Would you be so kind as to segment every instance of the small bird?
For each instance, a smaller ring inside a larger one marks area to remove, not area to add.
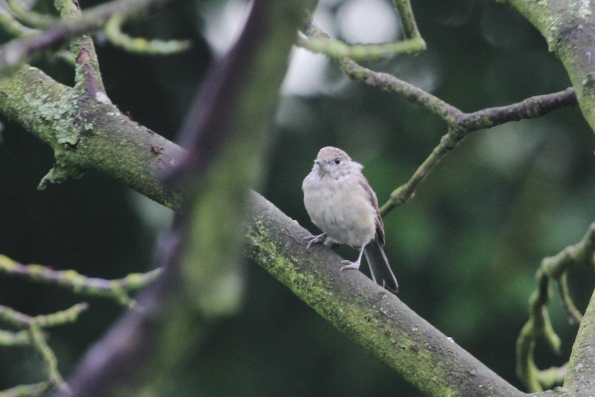
[[[383,249],[384,239],[383,221],[379,214],[377,197],[362,173],[363,166],[353,160],[342,150],[332,147],[324,147],[319,151],[312,170],[303,181],[304,203],[312,222],[324,232],[320,235],[306,237],[308,248],[313,244],[322,243],[328,238],[340,244],[347,244],[359,250],[359,255],[355,262],[344,260],[345,265],[339,270],[352,269],[359,269],[363,253],[365,253],[371,272],[372,278],[376,283],[394,293],[398,293],[398,283],[391,269]]]

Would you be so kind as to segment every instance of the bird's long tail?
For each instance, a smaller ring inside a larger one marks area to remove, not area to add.
[[[377,284],[394,293],[398,293],[398,282],[392,271],[382,246],[378,240],[374,239],[365,247],[364,252],[370,268],[372,278]]]

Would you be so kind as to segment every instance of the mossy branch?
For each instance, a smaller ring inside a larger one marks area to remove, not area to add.
[[[30,342],[28,335],[26,331],[20,331],[16,332],[4,331],[0,330],[0,346],[17,346],[28,345]]]
[[[326,247],[317,247],[307,250],[303,237],[309,235],[308,231],[289,218],[262,197],[255,193],[251,196],[247,256],[274,276],[327,320],[375,357],[397,371],[408,381],[428,396],[502,396],[511,397],[524,395],[494,373],[455,343],[418,316],[395,296],[377,285],[360,272],[339,272],[341,257]]]
[[[339,40],[335,40],[325,35],[312,34],[311,27],[307,33],[307,37],[299,36],[297,44],[315,53],[321,53],[333,58],[338,58],[347,57],[358,60],[373,60],[390,57],[395,55],[412,54],[420,52],[426,49],[426,44],[421,35],[418,29],[409,0],[394,0],[395,9],[399,11],[404,28],[405,40],[395,42],[379,44],[349,44]]]
[[[89,34],[83,34],[70,39],[70,50],[75,60],[75,89],[80,95],[84,94],[101,102],[110,103],[104,88],[101,74],[99,68],[99,64],[93,41]],[[55,0],[54,3],[63,20],[68,21],[75,21],[83,16],[78,0]]]
[[[79,16],[54,23],[46,29],[39,33],[16,39],[0,47],[0,72],[9,69],[13,71],[21,66],[35,55],[45,50],[50,50],[57,47],[68,39],[101,30],[110,17],[116,14],[127,16],[144,14],[157,7],[162,6],[174,0],[118,0],[110,3],[102,4],[86,11]]]
[[[18,123],[50,146],[54,151],[56,162],[54,169],[58,168],[67,172],[66,177],[79,175],[86,170],[91,169],[108,175],[169,208],[181,210],[184,198],[180,189],[163,186],[157,178],[159,173],[175,166],[177,159],[182,157],[183,149],[150,130],[134,122],[112,105],[99,102],[91,98],[80,98],[76,103],[72,99],[77,92],[72,88],[59,84],[38,69],[26,66],[18,70],[9,78],[0,79],[0,111],[11,120]],[[62,174],[56,179],[49,180],[59,182],[64,180]]]
[[[25,265],[17,262],[9,258],[4,255],[0,255],[0,273],[22,277],[34,282],[39,282],[47,284],[53,284],[67,288],[78,294],[106,297],[112,299],[125,306],[132,307],[135,303],[128,293],[141,289],[155,280],[161,274],[161,269],[157,269],[144,273],[136,273],[130,274],[123,278],[114,280],[109,280],[84,276],[73,270],[57,271],[45,266],[34,264]]]
[[[595,352],[592,350],[595,345],[595,337],[594,333],[595,325],[595,292],[591,298],[579,327],[578,333],[573,345],[571,355],[568,363],[566,376],[563,387],[572,392],[577,396],[588,396],[593,394],[593,375],[595,372]]]
[[[110,18],[105,26],[105,33],[108,39],[113,45],[122,49],[128,52],[146,55],[167,55],[179,53],[188,50],[191,46],[190,40],[158,40],[156,39],[150,40],[140,37],[132,37],[122,31],[122,26],[126,20],[122,15],[116,14]]]
[[[15,327],[23,329],[27,336],[29,344],[38,352],[43,362],[48,380],[48,384],[56,388],[67,392],[69,389],[58,370],[57,360],[54,353],[48,345],[46,340],[46,336],[42,333],[42,328],[53,327],[64,324],[74,322],[83,311],[87,310],[88,306],[86,303],[79,303],[66,310],[46,315],[30,316],[26,315],[8,307],[0,305],[0,320]],[[5,395],[11,395],[8,393],[25,392],[31,392],[37,389],[42,384],[31,386],[20,386],[20,388],[13,388],[12,391],[4,391]]]
[[[529,299],[529,319],[522,329],[517,340],[517,374],[529,390],[533,392],[541,391],[545,388],[550,387],[553,383],[562,381],[561,374],[565,374],[567,370],[557,370],[551,369],[540,371],[534,363],[534,350],[537,339],[543,337],[554,351],[559,351],[561,343],[559,338],[553,329],[546,306],[550,298],[550,285],[552,281],[558,283],[562,301],[571,317],[571,322],[581,322],[582,317],[574,305],[568,292],[567,283],[567,271],[573,266],[581,264],[592,264],[595,251],[595,223],[592,223],[580,242],[572,246],[567,247],[555,256],[544,258],[536,274],[537,287]]]

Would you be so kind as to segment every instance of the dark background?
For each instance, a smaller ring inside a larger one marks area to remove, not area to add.
[[[533,277],[541,259],[579,241],[595,217],[593,157],[595,141],[578,108],[560,110],[548,116],[471,134],[430,174],[409,203],[385,217],[388,256],[401,285],[400,299],[505,379],[520,387],[515,375],[515,341],[527,317],[527,301],[535,285]],[[348,396],[421,395],[399,376],[348,340],[261,268],[247,262],[246,299],[241,314],[217,324],[183,371],[184,379],[176,384],[174,396]],[[0,153],[0,253],[24,263],[41,263],[57,269],[73,269],[91,277],[114,278],[149,269],[157,230],[167,224],[169,212],[148,203],[113,180],[91,172],[82,179],[37,192],[36,185],[52,166],[51,150],[15,124],[6,123]],[[315,233],[302,204],[301,184],[321,146],[340,146],[365,167],[365,172],[382,205],[394,189],[405,182],[446,133],[445,123],[422,108],[359,83],[345,81],[335,64],[328,64],[320,90],[306,95],[284,95],[276,119],[276,139],[270,158],[266,185],[258,190],[290,216]],[[570,82],[560,62],[548,51],[544,39],[517,12],[491,1],[413,0],[414,13],[429,50],[417,56],[404,56],[365,65],[419,85],[466,112],[518,102],[526,97],[563,90]],[[126,53],[97,38],[98,52],[107,91],[113,102],[139,122],[173,140],[195,90],[214,56],[202,34],[206,21],[199,16],[206,4],[183,2],[127,25],[129,33],[162,38],[189,38],[195,43],[192,52],[169,57],[145,57]],[[2,276],[0,280],[0,303],[31,315],[56,312],[84,299],[92,306],[76,324],[51,329],[50,344],[58,356],[62,373],[67,374],[89,345],[101,336],[123,309],[108,300],[77,296],[61,289]],[[0,348],[0,390],[43,379],[38,356],[29,348]],[[563,340],[562,353],[556,356],[543,344],[538,344],[537,364],[543,368],[566,362],[577,327],[569,325],[556,296],[550,305],[554,327]],[[584,310],[594,286],[591,268],[574,268],[570,274],[571,289],[578,307]],[[72,70],[62,63],[40,61],[37,65],[62,82],[72,84]],[[341,247],[340,254],[353,259],[356,251]],[[339,12],[342,2],[333,0],[329,13]]]

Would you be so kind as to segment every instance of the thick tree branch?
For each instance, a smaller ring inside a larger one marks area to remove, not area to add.
[[[595,371],[595,293],[594,293],[588,306],[582,321],[576,338],[573,346],[571,356],[568,365],[569,369],[564,383],[564,387],[579,396],[585,396],[592,395],[595,388],[595,381],[594,377]]]
[[[370,353],[403,375],[407,380],[429,396],[443,397],[452,395],[497,396],[511,397],[524,395],[494,373],[450,339],[438,331],[411,310],[394,295],[378,286],[360,272],[340,272],[340,257],[327,247],[317,247],[307,250],[303,238],[308,232],[259,195],[254,194],[251,199],[247,253],[248,257],[266,269],[327,320]]]
[[[79,98],[75,101],[76,91],[72,88],[57,83],[38,69],[26,66],[18,70],[9,78],[0,78],[0,110],[6,117],[20,124],[47,144],[53,149],[56,160],[54,169],[61,169],[62,175],[47,177],[60,181],[79,174],[83,171],[90,170],[98,171],[112,177],[148,197],[170,208],[177,210],[181,209],[183,197],[176,189],[163,186],[158,180],[157,175],[162,171],[174,166],[177,159],[182,157],[183,149],[146,128],[132,121],[118,110],[115,106],[98,102],[87,97]]]

